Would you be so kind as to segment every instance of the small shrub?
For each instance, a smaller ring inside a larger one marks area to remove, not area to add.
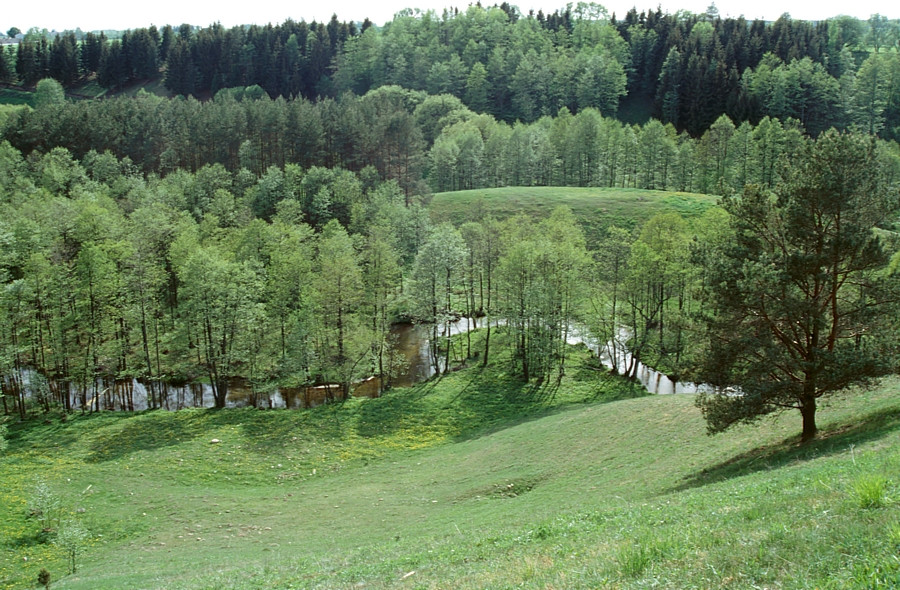
[[[37,580],[39,584],[43,586],[47,590],[49,590],[51,581],[51,573],[45,568],[43,568],[39,571]]]
[[[864,509],[877,508],[884,506],[886,502],[886,492],[888,484],[888,480],[884,477],[878,474],[863,474],[853,483],[853,494],[859,506]]]

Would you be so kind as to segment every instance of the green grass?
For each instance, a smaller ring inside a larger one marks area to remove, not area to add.
[[[117,96],[124,96],[133,97],[141,90],[164,97],[171,97],[171,93],[165,88],[162,78],[158,78],[133,82],[117,92],[111,92],[99,84],[94,77],[80,84],[71,88],[67,91],[73,96],[84,98],[99,98]],[[0,105],[25,105],[34,106],[34,92],[15,88],[0,88]]]
[[[33,106],[33,99],[35,93],[11,88],[0,88],[0,105],[26,105]]]
[[[149,93],[165,97],[171,97],[171,93],[165,88],[162,76],[157,78],[133,81],[124,87],[113,92],[102,87],[96,80],[96,78],[90,78],[83,83],[71,89],[73,93],[84,97],[95,98],[121,96],[134,97],[139,91],[143,90]]]
[[[822,437],[808,445],[798,446],[799,416],[790,414],[710,439],[690,396],[643,396],[622,381],[595,372],[577,356],[559,388],[520,383],[505,373],[506,362],[485,370],[470,368],[413,388],[309,411],[207,410],[75,416],[62,423],[58,417],[10,426],[8,453],[0,461],[0,588],[32,588],[42,566],[54,575],[53,588],[663,588],[875,588],[900,583],[900,519],[893,476],[900,466],[898,380],[842,396],[821,412]],[[65,576],[64,555],[43,540],[34,520],[25,519],[25,506],[37,477],[43,478],[92,533],[75,575]],[[863,507],[858,483],[877,479],[880,503]]]
[[[95,79],[92,79],[72,89],[73,92],[86,97],[99,98],[106,96],[108,92],[108,90],[100,85]]]
[[[882,475],[877,473],[864,473],[857,478],[853,485],[853,491],[858,503],[861,508],[880,508],[884,506],[887,501],[885,495],[890,481]]]
[[[564,205],[570,208],[583,227],[590,241],[596,239],[607,226],[614,225],[629,229],[636,227],[657,213],[676,212],[689,221],[698,217],[717,203],[717,197],[697,194],[636,189],[603,188],[541,187],[507,187],[492,189],[483,189],[435,194],[429,206],[432,218],[438,221],[450,221],[457,225],[466,221],[479,220],[489,214],[501,219],[522,213],[538,218],[547,217],[556,206]]]

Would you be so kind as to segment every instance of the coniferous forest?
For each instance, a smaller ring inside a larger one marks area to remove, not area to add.
[[[658,9],[608,16],[600,5],[584,4],[551,14],[523,14],[507,3],[489,9],[478,5],[442,13],[404,11],[379,29],[370,22],[340,22],[336,15],[327,23],[287,21],[278,25],[225,28],[216,24],[203,28],[186,25],[130,30],[111,40],[102,33],[65,32],[51,38],[31,30],[21,44],[8,46],[0,65],[0,82],[32,86],[48,76],[73,89],[90,78],[106,89],[117,90],[133,82],[162,76],[171,94],[209,99],[225,88],[259,87],[270,99],[338,99],[350,91],[359,97],[378,86],[395,85],[433,95],[453,95],[473,111],[502,121],[530,123],[565,108],[574,114],[589,107],[637,123],[651,117],[698,137],[724,113],[737,125],[745,121],[756,124],[764,117],[795,119],[813,136],[830,127],[855,127],[896,140],[900,101],[897,49],[899,23],[877,14],[865,21],[846,16],[815,22],[793,20],[786,14],[774,22],[719,17],[713,7],[705,14],[663,13]]]

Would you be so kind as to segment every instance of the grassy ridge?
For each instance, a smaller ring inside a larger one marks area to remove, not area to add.
[[[37,478],[47,481],[64,500],[68,513],[83,507],[86,524],[95,534],[94,545],[103,554],[115,547],[127,553],[131,546],[156,547],[153,537],[176,542],[183,531],[156,529],[156,522],[204,522],[216,515],[206,512],[214,496],[224,504],[249,506],[252,513],[274,519],[267,497],[309,494],[320,499],[344,495],[343,488],[358,488],[360,471],[372,463],[405,459],[412,452],[478,437],[521,419],[538,416],[570,405],[644,394],[641,390],[611,377],[598,378],[594,370],[573,368],[563,387],[536,388],[508,377],[502,367],[457,372],[437,382],[397,391],[376,400],[355,400],[310,411],[261,411],[257,410],[109,413],[70,417],[67,421],[37,419],[10,427],[8,452],[0,462],[0,500],[0,587],[24,587],[33,582],[41,566],[60,574],[64,570],[61,552],[42,541],[37,521],[25,519],[27,502]],[[134,579],[119,579],[116,573],[106,587],[150,587],[146,571]],[[329,544],[331,518],[324,518],[313,526],[319,545]],[[170,575],[194,570],[190,564],[175,560]],[[327,515],[333,500],[326,500],[313,513]],[[294,535],[296,523],[271,535]],[[342,481],[345,473],[354,473],[351,484]],[[341,504],[360,493],[354,489]],[[94,579],[84,587],[98,587]],[[348,516],[347,527],[356,519]]]
[[[309,411],[201,410],[77,416],[65,422],[37,420],[11,428],[9,453],[0,461],[0,587],[31,588],[41,566],[54,573],[54,588],[444,588],[751,587],[874,587],[899,580],[900,514],[895,476],[900,466],[900,404],[894,379],[871,391],[847,394],[822,413],[823,437],[809,446],[797,447],[798,418],[792,414],[715,438],[707,437],[691,396],[643,397],[616,378],[601,378],[580,356],[559,388],[536,388],[508,378],[502,367],[463,370],[415,388],[398,390],[376,400],[357,400]],[[41,475],[90,528],[93,536],[76,575],[66,576],[59,550],[39,542],[34,521],[24,519],[24,505],[35,477]]]
[[[603,229],[611,225],[631,229],[658,213],[676,212],[689,221],[701,215],[718,201],[715,196],[675,192],[612,188],[537,187],[505,187],[507,188],[483,189],[435,194],[429,206],[432,217],[437,221],[449,221],[457,225],[470,220],[478,220],[489,214],[502,219],[521,213],[540,218],[546,217],[557,206],[564,205],[570,208],[584,228],[589,240],[601,235]]]

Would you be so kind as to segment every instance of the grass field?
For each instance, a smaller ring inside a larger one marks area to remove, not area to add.
[[[165,97],[171,97],[171,93],[164,86],[162,77],[158,78],[148,79],[133,81],[126,86],[114,92],[112,92],[104,88],[93,78],[80,85],[73,88],[72,92],[78,95],[93,98],[120,96],[134,97],[142,90],[152,94]]]
[[[106,96],[108,92],[108,90],[102,87],[94,78],[73,89],[74,92],[85,97],[100,98]]]
[[[161,78],[137,81],[114,93],[102,87],[94,77],[79,85],[72,87],[69,91],[71,95],[80,98],[99,98],[111,96],[125,96],[134,97],[141,90],[164,97],[171,97],[171,93],[165,88]],[[0,88],[0,105],[26,105],[33,106],[34,92],[12,88]]]
[[[714,438],[707,437],[691,396],[646,397],[623,381],[596,372],[580,354],[559,387],[537,387],[507,377],[504,362],[486,369],[472,368],[373,400],[361,399],[308,411],[206,410],[75,416],[62,423],[58,416],[10,426],[9,449],[0,461],[0,588],[34,588],[38,570],[48,568],[58,589],[141,588],[875,588],[900,582],[900,517],[897,474],[900,467],[900,382],[891,379],[873,390],[847,393],[821,412],[822,438],[806,446],[796,444],[800,417],[790,414]],[[44,542],[36,521],[25,516],[36,479],[46,480],[70,515],[80,518],[92,534],[74,575],[67,575],[62,550]]]
[[[438,221],[450,221],[456,224],[479,219],[489,214],[502,219],[521,213],[540,218],[548,216],[555,207],[562,205],[569,207],[582,225],[590,241],[600,235],[605,228],[611,225],[631,229],[658,213],[677,212],[689,221],[701,215],[708,209],[716,205],[717,197],[697,194],[636,189],[603,188],[543,187],[507,187],[491,189],[483,189],[435,194],[429,206],[432,218]]]
[[[34,93],[13,88],[0,88],[0,105],[27,105],[32,106]]]

